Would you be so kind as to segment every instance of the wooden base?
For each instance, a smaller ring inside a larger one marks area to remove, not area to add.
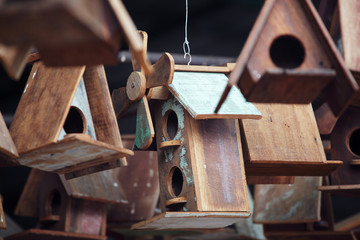
[[[46,171],[55,172],[59,174],[63,174],[72,172],[115,160],[127,156],[133,155],[132,151],[127,149],[116,147],[112,145],[91,139],[88,135],[82,134],[73,134],[72,136],[66,137],[61,141],[56,143],[52,143],[31,151],[20,154],[19,162],[24,165]]]
[[[10,236],[5,238],[5,240],[50,240],[48,239],[57,240],[83,240],[92,239],[101,240],[105,240],[108,238],[105,236],[93,235],[81,233],[64,232],[60,231],[45,230],[39,229],[29,229],[29,230]]]
[[[306,240],[310,240],[314,239],[319,240],[326,240],[330,239],[335,240],[341,240],[356,239],[356,237],[359,237],[360,233],[358,232],[352,232],[348,231],[344,232],[343,231],[339,232],[333,231],[313,231],[309,232],[283,232],[267,233],[265,234],[268,240],[269,239],[281,239],[285,240],[287,239],[292,240],[297,239]]]
[[[203,229],[222,228],[233,224],[238,221],[242,218],[246,218],[250,216],[250,212],[166,212],[155,216],[152,218],[138,223],[133,225],[130,229],[145,230],[182,229]]]
[[[342,165],[342,161],[334,161],[316,162],[292,161],[259,161],[253,162],[245,162],[245,170],[247,175],[252,176],[262,176],[260,175],[274,176],[327,176],[328,175]]]

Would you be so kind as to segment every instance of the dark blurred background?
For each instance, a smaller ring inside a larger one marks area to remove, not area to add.
[[[263,0],[189,0],[189,12],[188,37],[193,58],[210,60],[214,57],[221,57],[235,61],[241,50],[262,6]],[[125,0],[123,1],[138,29],[146,31],[149,37],[148,46],[148,53],[160,53],[167,52],[182,55],[183,51],[182,46],[184,39],[185,11],[185,0],[180,1],[158,0]],[[34,227],[37,223],[36,219],[14,216],[13,213],[30,170],[26,167],[17,167],[13,168],[0,168],[0,193],[4,199],[3,205],[6,213],[24,228]],[[7,124],[10,125],[31,68],[30,64],[26,69],[20,81],[15,82],[8,78],[4,70],[0,68],[0,109]],[[127,62],[114,66],[105,66],[110,90],[125,86],[127,78],[132,70],[131,63]],[[335,219],[340,220],[355,213],[360,207],[360,203],[358,199],[333,196],[333,202]],[[121,134],[135,133],[135,112],[118,121]],[[320,1],[313,1],[317,8]],[[122,50],[127,51],[128,46],[124,45]]]

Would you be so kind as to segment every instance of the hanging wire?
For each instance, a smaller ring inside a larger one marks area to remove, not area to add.
[[[183,43],[184,59],[186,59],[188,55],[189,59],[187,66],[188,64],[189,66],[192,60],[190,51],[190,47],[189,42],[187,38],[188,26],[188,0],[184,0],[186,1],[186,11],[185,28],[185,39]]]

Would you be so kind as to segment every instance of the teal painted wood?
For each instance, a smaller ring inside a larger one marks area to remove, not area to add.
[[[175,72],[172,83],[169,85],[169,89],[190,114],[190,115],[196,119],[227,118],[250,119],[261,119],[261,112],[251,103],[247,102],[238,88],[234,86],[230,91],[229,96],[221,108],[218,113],[214,113],[215,108],[221,96],[223,90],[227,84],[228,80],[227,76],[222,73],[192,72]]]

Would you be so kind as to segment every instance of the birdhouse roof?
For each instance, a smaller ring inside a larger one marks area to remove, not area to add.
[[[261,119],[261,114],[252,103],[247,102],[237,87],[233,87],[230,92],[229,97],[224,104],[218,113],[214,113],[216,105],[221,96],[223,90],[228,82],[228,78],[223,71],[230,71],[225,67],[201,67],[191,66],[183,68],[185,66],[175,66],[175,70],[172,82],[168,85],[171,92],[189,113],[194,119],[215,119],[219,118],[226,119]]]

